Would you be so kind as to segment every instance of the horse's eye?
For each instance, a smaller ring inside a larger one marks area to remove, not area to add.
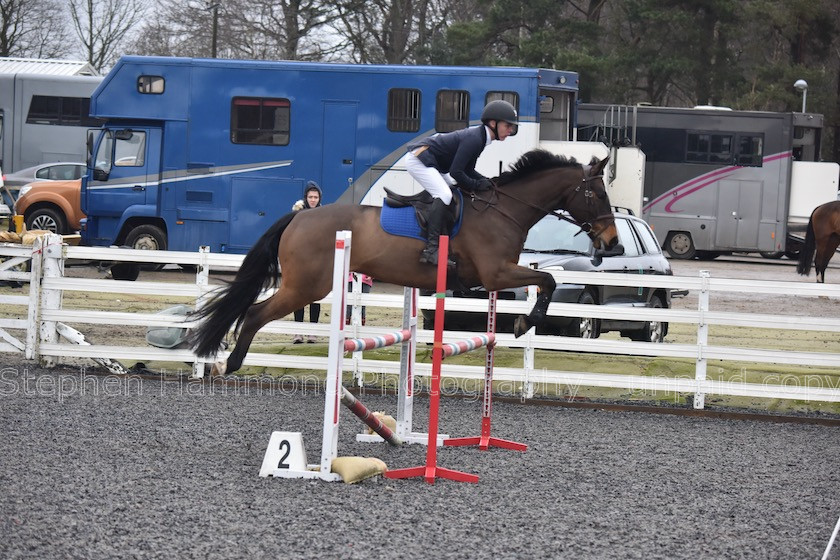
[[[597,197],[602,200],[606,199],[607,195],[606,191],[604,190],[597,192]]]

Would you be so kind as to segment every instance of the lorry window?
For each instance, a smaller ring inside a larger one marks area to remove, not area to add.
[[[731,134],[722,134],[691,132],[687,132],[687,142],[686,161],[691,162],[714,163],[727,163],[733,161],[732,152],[732,142],[733,138]]]
[[[163,77],[159,76],[142,75],[138,78],[137,87],[138,92],[142,94],[163,94],[165,87],[165,81]]]
[[[763,135],[740,135],[738,141],[738,152],[736,160],[738,165],[745,166],[753,166],[758,167],[762,166],[763,160]]]
[[[389,131],[396,132],[419,132],[420,121],[421,91],[416,89],[403,89],[395,88],[388,91],[388,114],[387,125]]]
[[[106,130],[95,157],[94,163],[95,170],[110,172],[112,165],[112,159],[114,139],[112,130]]]
[[[107,130],[97,152],[95,160],[95,169],[109,173],[112,166],[127,167],[145,165],[145,155],[146,133],[142,131],[134,131],[126,129],[117,131]]]
[[[231,117],[231,139],[232,143],[249,144],[280,145],[288,145],[290,137],[290,103],[289,99],[235,97],[232,102]]]
[[[99,126],[103,121],[99,119],[94,119],[89,116],[90,98],[59,96],[33,95],[27,116],[26,124],[44,124],[66,126]]]
[[[440,90],[437,95],[436,105],[435,126],[436,132],[449,132],[465,128],[469,125],[469,117],[470,101],[469,92],[460,90]]]
[[[142,166],[144,163],[144,159],[146,139],[146,132],[134,131],[129,137],[125,139],[119,136],[117,138],[115,148],[115,153],[114,166]]]
[[[500,100],[509,102],[515,109],[518,116],[519,112],[519,94],[515,92],[505,91],[488,91],[485,97],[485,105],[493,101]],[[515,127],[511,135],[515,135],[518,131],[518,127]]]

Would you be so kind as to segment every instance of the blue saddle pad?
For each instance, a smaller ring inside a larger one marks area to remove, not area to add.
[[[414,207],[393,208],[384,203],[381,212],[380,224],[384,231],[390,234],[414,238],[423,241],[427,241],[417,221]],[[460,202],[458,215],[452,230],[449,235],[451,238],[456,236],[460,228],[463,215],[463,194],[457,189],[453,191],[453,195],[458,197]]]

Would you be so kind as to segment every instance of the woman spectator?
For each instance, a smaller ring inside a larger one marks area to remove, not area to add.
[[[318,184],[314,181],[308,181],[303,199],[296,202],[291,209],[294,211],[300,211],[321,206],[322,192]],[[320,314],[320,303],[311,303],[309,306],[310,323],[318,323]],[[299,322],[304,322],[304,313],[305,307],[294,311],[294,321]],[[304,338],[302,334],[296,334],[293,339],[293,344],[298,344],[303,342]],[[313,335],[307,335],[307,343],[315,343],[317,338]]]

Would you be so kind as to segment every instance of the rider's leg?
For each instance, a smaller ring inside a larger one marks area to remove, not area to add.
[[[438,198],[434,198],[428,218],[427,229],[427,245],[421,253],[420,262],[438,265],[439,240],[440,235],[448,235],[448,215],[447,204]],[[451,267],[455,266],[454,261],[447,260],[447,266]]]
[[[434,197],[427,223],[427,247],[421,252],[420,263],[438,264],[439,235],[448,234],[447,207],[451,202],[452,198],[451,183],[451,178],[444,176],[434,168],[426,166],[417,158],[409,152],[406,159],[406,168],[410,175],[426,190]],[[454,262],[448,261],[448,266],[454,266]]]

